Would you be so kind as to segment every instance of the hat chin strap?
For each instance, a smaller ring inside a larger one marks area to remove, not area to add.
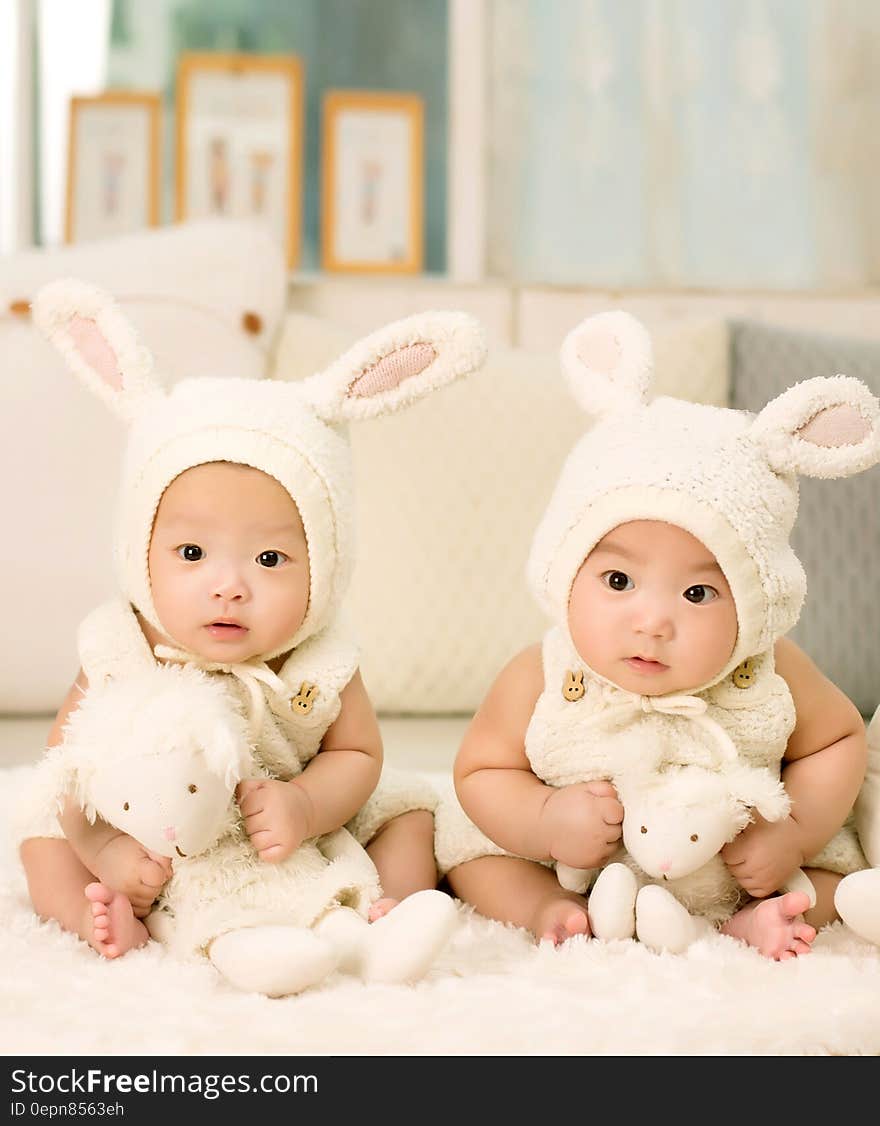
[[[251,703],[249,722],[249,736],[252,744],[258,741],[265,715],[266,704],[261,685],[265,686],[290,704],[294,694],[279,676],[271,670],[265,662],[253,658],[247,661],[228,663],[209,661],[185,650],[159,644],[153,650],[156,657],[165,661],[181,664],[208,672],[222,672],[235,676],[247,689]]]

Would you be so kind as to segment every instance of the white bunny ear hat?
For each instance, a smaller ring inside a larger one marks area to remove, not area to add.
[[[711,683],[719,682],[745,658],[765,651],[797,622],[805,593],[805,574],[788,541],[798,507],[798,474],[816,477],[844,477],[868,468],[880,460],[880,403],[860,381],[840,375],[811,379],[792,386],[755,416],[743,411],[701,405],[665,397],[651,399],[652,351],[647,331],[635,318],[618,311],[587,318],[566,337],[561,350],[562,368],[574,397],[595,422],[569,455],[534,539],[528,566],[529,581],[539,602],[568,637],[567,612],[572,584],[583,561],[598,541],[616,526],[634,520],[660,520],[684,528],[713,552],[731,587],[738,616],[738,640],[728,664]]]
[[[211,378],[183,379],[168,394],[152,373],[152,356],[138,343],[134,330],[108,294],[82,282],[68,279],[51,283],[39,292],[32,307],[35,321],[66,360],[73,372],[131,427],[122,472],[115,555],[122,592],[152,625],[166,633],[153,606],[148,569],[148,549],[156,510],[164,490],[183,470],[208,462],[227,461],[254,467],[274,477],[284,486],[299,508],[308,543],[311,583],[307,614],[296,634],[274,652],[261,655],[265,661],[296,646],[329,623],[345,592],[353,560],[351,455],[344,424],[398,410],[481,365],[485,357],[484,333],[478,323],[462,313],[425,313],[389,325],[357,343],[328,369],[299,383]]]

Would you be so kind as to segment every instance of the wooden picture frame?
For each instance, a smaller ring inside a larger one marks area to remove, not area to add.
[[[323,270],[358,273],[419,273],[424,267],[424,104],[421,96],[409,93],[332,90],[324,95],[322,125],[321,260]]]
[[[160,221],[160,142],[161,100],[158,92],[119,90],[110,90],[97,95],[77,95],[70,98],[65,221],[65,241],[71,243],[111,237],[158,225]]]
[[[304,66],[296,55],[185,52],[180,57],[177,74],[176,123],[176,216],[178,220],[224,215],[241,219],[264,219],[285,250],[288,265],[293,269],[299,261],[301,237],[302,168],[304,127]]]

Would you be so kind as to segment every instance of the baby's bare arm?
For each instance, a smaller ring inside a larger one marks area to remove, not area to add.
[[[319,752],[296,780],[296,784],[305,791],[310,800],[313,816],[309,835],[316,836],[330,832],[344,825],[363,805],[378,784],[383,762],[383,747],[378,721],[360,674],[358,671],[340,695],[342,704],[338,717],[326,732]]]
[[[468,726],[454,764],[454,779],[456,791],[463,808],[474,823],[501,847],[524,857],[544,860],[549,859],[548,843],[541,822],[541,815],[551,792],[533,773],[524,749],[525,733],[536,703],[543,689],[543,676],[540,645],[534,645],[517,655],[500,673]]]
[[[377,785],[382,768],[383,750],[378,721],[358,671],[341,694],[342,705],[338,717],[326,732],[320,750],[298,777],[290,781],[266,779],[239,783],[237,794],[247,833],[262,859],[273,863],[285,859],[306,839],[326,834],[340,828],[359,810]]]
[[[865,772],[867,752],[865,726],[856,708],[794,643],[784,639],[776,645],[776,668],[789,686],[795,706],[796,724],[785,753],[782,777],[793,807],[788,818],[769,823],[754,811],[753,822],[721,850],[721,854],[731,873],[752,896],[763,897],[777,891],[796,869],[806,864],[838,832],[851,808]]]
[[[467,730],[455,762],[454,775],[459,801],[474,823],[498,845],[522,857],[537,860],[558,859],[577,866],[592,867],[602,862],[615,849],[624,813],[609,782],[585,783],[558,788],[545,785],[533,773],[525,751],[525,734],[538,698],[544,687],[540,645],[535,645],[519,654],[501,672]]]
[[[838,831],[852,808],[865,774],[867,759],[867,742],[864,720],[848,697],[821,672],[808,656],[791,641],[784,639],[776,645],[777,671],[787,682],[793,697],[796,713],[796,725],[787,746],[782,777],[792,802],[792,818],[799,827],[805,859],[815,855]]]

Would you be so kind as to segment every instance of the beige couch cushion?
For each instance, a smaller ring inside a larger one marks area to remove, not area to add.
[[[582,431],[585,420],[563,386],[556,352],[530,353],[517,349],[492,351],[484,369],[402,413],[355,426],[351,434],[356,476],[357,560],[348,606],[363,648],[362,671],[375,705],[385,713],[472,713],[498,671],[521,648],[540,637],[546,624],[526,588],[524,569],[533,531],[547,502],[564,456]],[[710,402],[727,401],[727,333],[723,322],[703,322],[656,335],[657,380],[661,390]],[[358,337],[353,331],[307,314],[287,314],[274,369],[276,378],[298,379],[322,367]]]
[[[0,414],[3,439],[0,443],[0,508],[3,518],[3,547],[0,570],[4,598],[0,684],[0,713],[55,710],[76,672],[75,632],[82,617],[112,591],[111,530],[122,431],[105,407],[82,388],[26,316],[12,310],[26,304],[42,284],[60,276],[77,276],[113,292],[156,358],[156,367],[170,383],[185,375],[264,377],[284,306],[286,274],[282,252],[259,227],[235,222],[210,221],[159,229],[118,239],[51,250],[34,250],[0,259]]]

